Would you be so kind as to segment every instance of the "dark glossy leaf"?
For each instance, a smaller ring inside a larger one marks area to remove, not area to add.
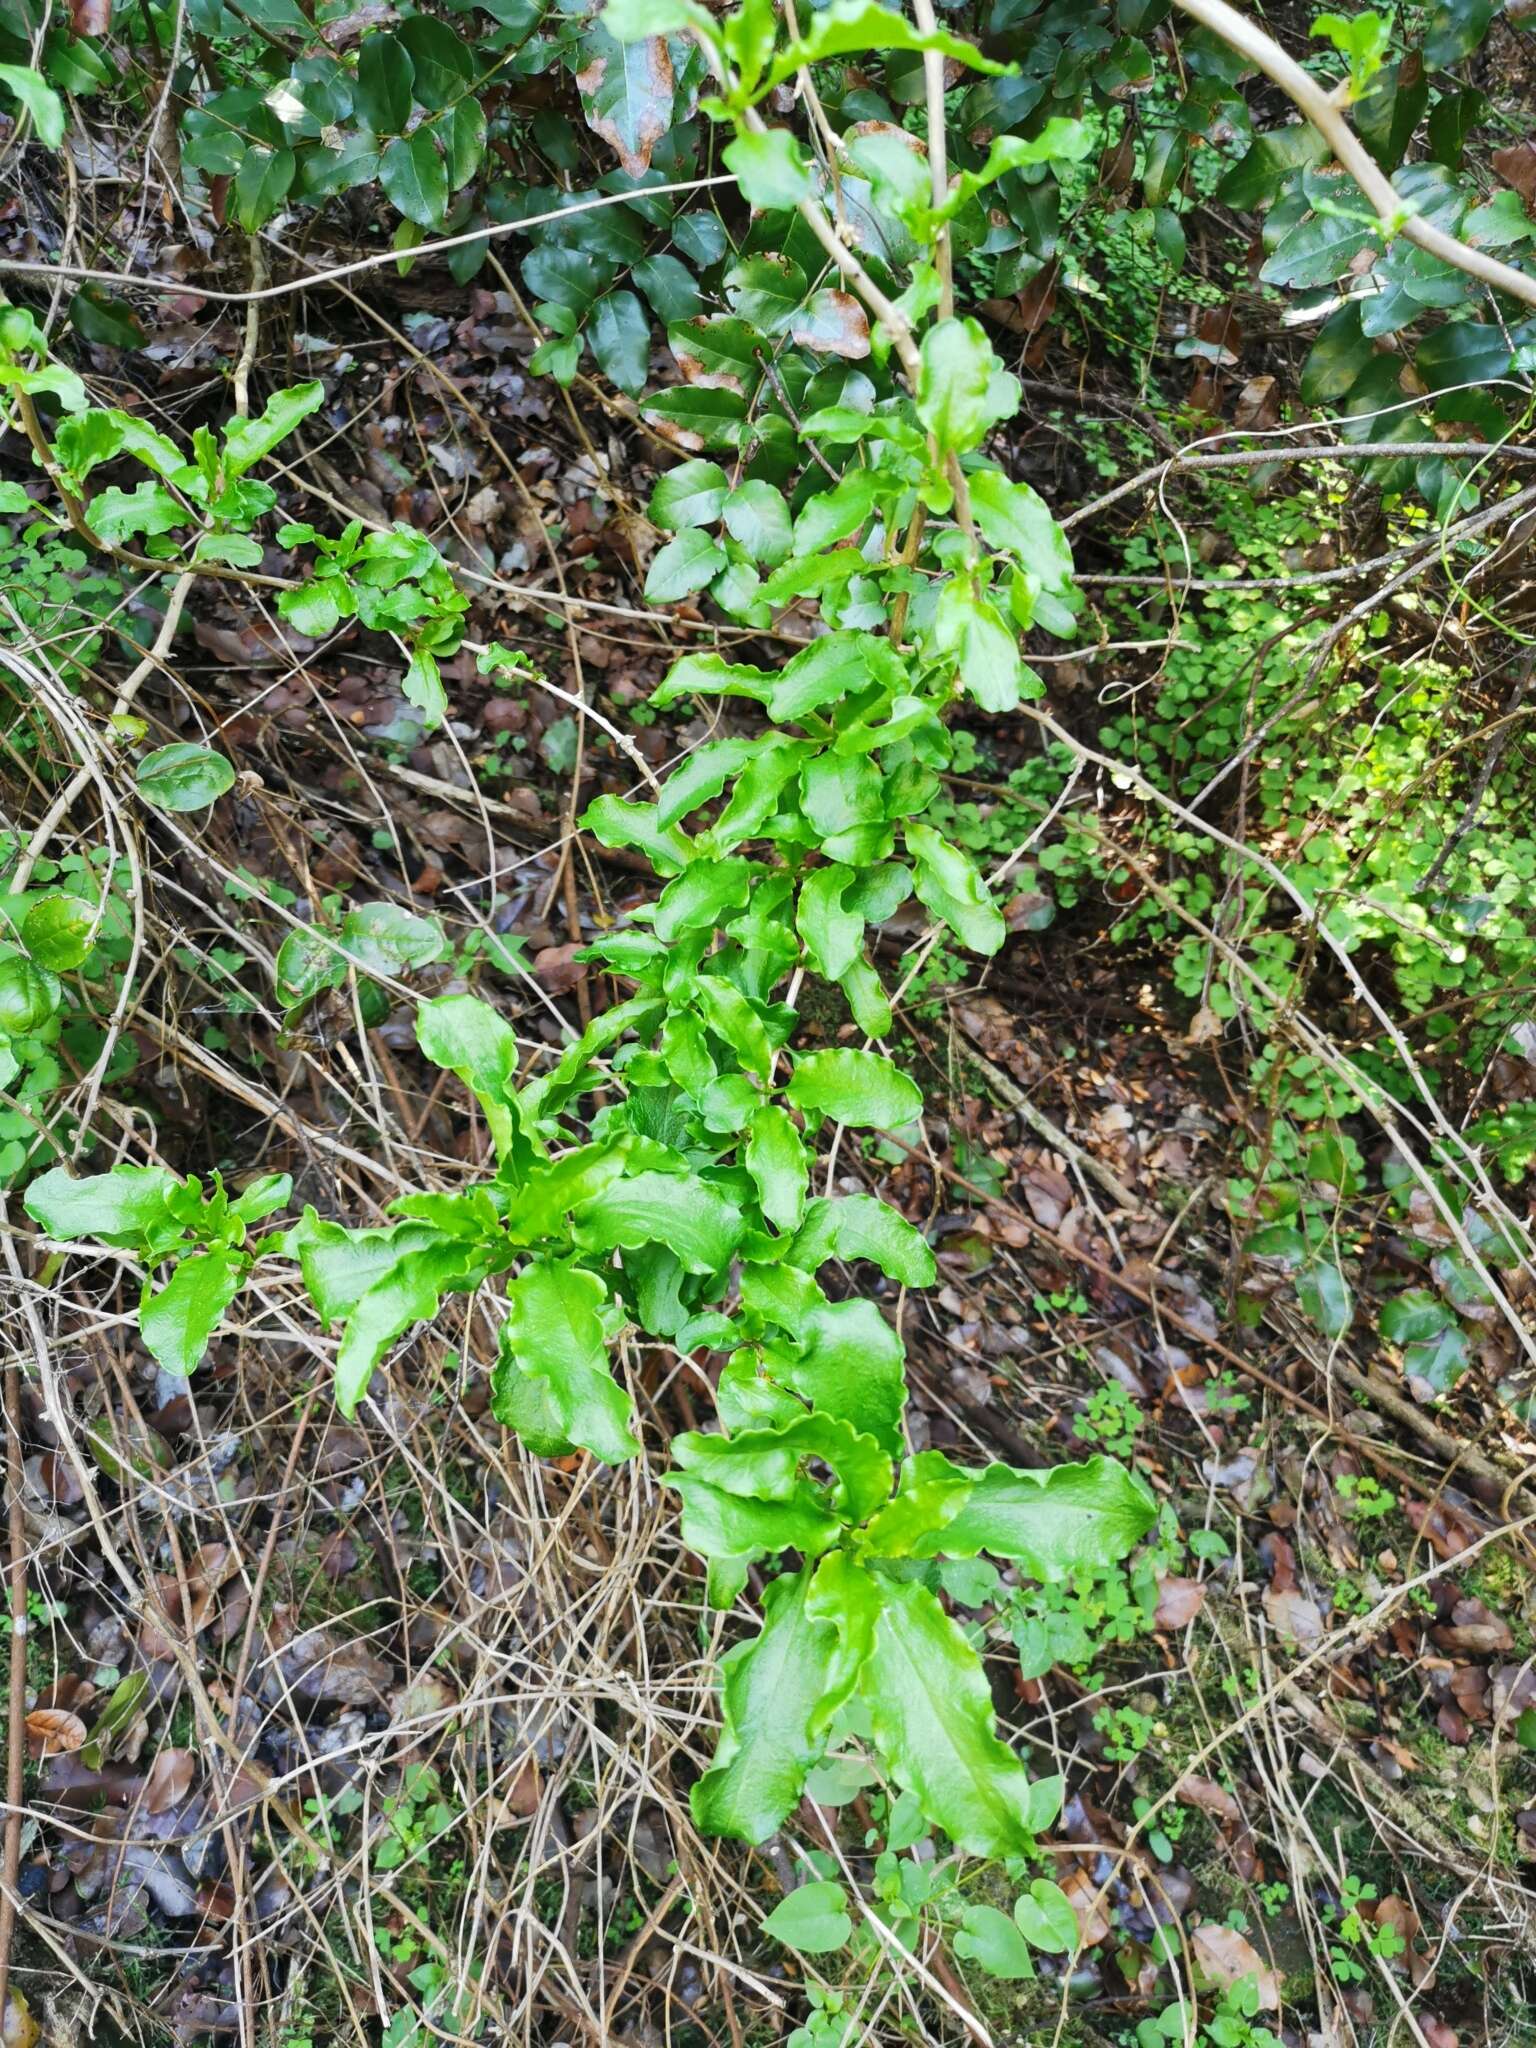
[[[1350,1289],[1339,1267],[1332,1262],[1322,1261],[1305,1267],[1297,1279],[1298,1297],[1309,1318],[1329,1338],[1339,1338],[1347,1333],[1353,1320],[1353,1303]]]
[[[360,43],[354,97],[354,112],[377,135],[400,135],[409,121],[413,103],[414,67],[409,53],[398,34],[384,29],[366,35]]]
[[[404,19],[394,33],[394,43],[408,54],[413,75],[411,89],[416,103],[432,112],[446,109],[459,100],[474,77],[474,61],[468,43],[445,23],[422,13]],[[401,124],[388,121],[371,125],[386,132]],[[363,49],[386,38],[377,36],[366,39]]]
[[[631,395],[639,395],[647,382],[650,348],[650,326],[643,306],[632,292],[618,291],[607,294],[596,306],[587,329],[587,339],[601,371],[619,389]]]
[[[448,171],[429,127],[421,127],[408,137],[397,137],[388,144],[380,157],[379,178],[387,196],[405,218],[427,228],[442,227],[449,195]]]

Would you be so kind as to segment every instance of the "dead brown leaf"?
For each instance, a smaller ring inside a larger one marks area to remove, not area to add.
[[[187,1797],[197,1776],[197,1761],[193,1753],[185,1749],[163,1749],[155,1758],[145,1779],[144,1808],[151,1814],[157,1815],[168,1811]]]
[[[1536,206],[1536,143],[1523,141],[1508,148],[1494,151],[1490,157],[1494,172],[1519,194],[1529,209]]]
[[[1211,1780],[1192,1774],[1186,1774],[1174,1788],[1174,1795],[1181,1803],[1194,1806],[1221,1819],[1235,1824],[1241,1821],[1241,1810],[1233,1794]]]
[[[1270,1622],[1282,1639],[1303,1650],[1312,1650],[1322,1640],[1325,1630],[1322,1614],[1314,1601],[1298,1591],[1281,1591],[1272,1586],[1263,1595],[1263,1605]]]
[[[1167,1574],[1158,1584],[1158,1597],[1153,1624],[1160,1629],[1179,1630],[1187,1626],[1199,1612],[1204,1603],[1206,1588],[1199,1581]]]
[[[1436,1645],[1444,1649],[1475,1654],[1497,1653],[1512,1649],[1514,1636],[1509,1624],[1478,1599],[1458,1600],[1452,1611],[1450,1625],[1433,1629],[1431,1635]]]
[[[1193,1931],[1192,1945],[1196,1959],[1207,1976],[1226,1990],[1244,1979],[1251,1979],[1256,1983],[1260,2008],[1278,2012],[1281,2000],[1278,1976],[1244,1935],[1219,1923],[1206,1922]]]
[[[25,1723],[29,1753],[34,1761],[79,1750],[86,1743],[88,1732],[85,1723],[75,1714],[66,1710],[50,1708],[38,1708],[27,1715]]]
[[[536,979],[549,994],[557,996],[570,993],[590,972],[589,963],[576,957],[581,948],[573,943],[544,948],[534,955],[533,968]]]
[[[1104,1910],[1100,1886],[1081,1869],[1076,1868],[1059,1879],[1060,1885],[1070,1901],[1078,1920],[1081,1945],[1087,1949],[1106,1940],[1111,1933],[1111,1924]]]
[[[1239,393],[1234,406],[1233,421],[1236,428],[1254,431],[1266,431],[1278,424],[1280,411],[1279,390],[1276,378],[1271,375],[1261,375],[1250,379]]]

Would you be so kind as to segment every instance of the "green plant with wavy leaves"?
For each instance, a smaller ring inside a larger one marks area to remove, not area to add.
[[[495,1282],[504,1302],[491,1408],[537,1454],[622,1462],[642,1452],[631,1396],[614,1363],[630,1332],[685,1354],[718,1354],[717,1430],[673,1439],[669,1480],[719,1609],[761,1586],[762,1628],[725,1659],[721,1746],[692,1794],[700,1826],[757,1842],[784,1822],[845,1705],[859,1704],[894,1781],[965,1851],[1026,1856],[1056,1813],[1059,1780],[1034,1781],[999,1734],[984,1666],[937,1596],[939,1561],[994,1556],[1049,1584],[1125,1557],[1153,1522],[1154,1500],[1133,1473],[1103,1457],[1037,1474],[908,1450],[903,1342],[874,1298],[829,1294],[821,1277],[833,1262],[877,1268],[895,1290],[929,1285],[935,1264],[923,1236],[877,1197],[816,1191],[822,1132],[903,1132],[921,1115],[922,1092],[885,1050],[896,1002],[868,938],[910,897],[928,914],[930,940],[992,955],[1006,931],[987,879],[932,821],[956,706],[1007,715],[1042,691],[1019,651],[1024,630],[1073,633],[1072,555],[1048,506],[985,452],[1021,394],[979,323],[955,310],[953,258],[997,187],[1020,205],[1089,147],[1083,126],[1061,114],[994,137],[952,176],[945,151],[946,66],[964,66],[998,96],[1020,73],[918,10],[913,20],[871,0],[833,0],[787,39],[768,0],[717,17],[693,0],[614,0],[602,17],[604,122],[629,119],[617,91],[681,42],[714,84],[702,110],[732,132],[724,154],[759,230],[721,282],[728,311],[692,317],[673,343],[685,380],[644,407],[687,458],[660,481],[651,514],[670,538],[652,562],[647,594],[662,605],[706,590],[727,615],[761,626],[792,601],[816,614],[817,633],[776,668],[686,654],[652,700],[734,700],[748,726],[705,743],[640,797],[602,796],[582,821],[601,842],[645,857],[657,894],[586,953],[633,990],[528,1079],[509,1023],[474,994],[447,994],[418,1007],[421,1053],[464,1083],[492,1137],[495,1173],[464,1187],[400,1195],[381,1228],[351,1229],[315,1214],[250,1237],[288,1196],[277,1181],[231,1198],[153,1167],[78,1178],[57,1167],[30,1183],[25,1207],[52,1240],[108,1242],[143,1267],[142,1334],[163,1368],[190,1373],[259,1261],[295,1260],[320,1321],[338,1329],[336,1396],[353,1413],[394,1345],[458,1296]],[[280,612],[305,633],[354,617],[400,643],[408,695],[430,725],[445,713],[439,658],[469,644],[489,672],[517,657],[464,641],[466,602],[434,547],[411,530],[283,528],[302,575],[266,576],[253,530],[277,496],[251,473],[324,398],[302,385],[185,451],[129,414],[94,408],[26,313],[0,317],[0,380],[61,508],[43,516],[116,564],[273,586]],[[428,125],[365,40],[354,86],[390,130],[379,173],[406,217],[440,219],[445,154],[458,146],[461,68],[418,37]],[[901,57],[927,80],[928,139],[874,117],[818,158],[764,111],[820,65]],[[1334,206],[1311,146],[1271,221],[1273,282],[1327,283],[1381,232]],[[348,972],[408,970],[410,933],[309,934],[278,971],[296,1003]],[[228,769],[165,749],[138,767],[140,799],[176,810],[217,799]],[[24,941],[36,905],[16,890],[23,942],[7,958],[31,1030],[57,1005],[51,971]],[[850,1042],[803,1044],[796,1001],[808,976],[842,992]],[[1337,372],[1377,377],[1378,359],[1354,309],[1318,346]],[[1393,243],[1392,291],[1417,307],[1425,271]],[[91,490],[92,471],[107,461],[139,464],[137,487]],[[1471,321],[1443,324],[1462,372]],[[1462,482],[1436,458],[1428,495]],[[1522,341],[1496,329],[1503,366]],[[1440,204],[1423,179],[1404,200]]]
[[[952,313],[946,228],[990,181],[1080,151],[1081,130],[1058,120],[1032,142],[1009,138],[943,195],[909,145],[872,138],[859,168],[918,249],[900,309],[851,256],[834,283],[812,286],[789,258],[757,258],[741,289],[752,319],[800,327],[778,369],[804,395],[855,331],[869,372],[828,377],[799,427],[820,458],[788,493],[756,464],[757,426],[722,408],[710,438],[732,461],[686,460],[661,480],[652,510],[674,535],[651,566],[650,595],[662,602],[711,582],[744,614],[812,597],[827,627],[776,670],[685,656],[653,699],[732,698],[757,708],[754,730],[703,744],[642,801],[603,796],[582,821],[606,845],[639,849],[658,876],[655,899],[588,952],[633,989],[534,1079],[520,1079],[513,1029],[478,996],[454,993],[420,1004],[418,1043],[473,1095],[495,1145],[496,1173],[462,1189],[401,1195],[383,1228],[351,1229],[316,1216],[250,1236],[288,1193],[275,1182],[239,1196],[149,1167],[78,1178],[58,1166],[30,1183],[25,1207],[53,1241],[106,1241],[143,1265],[143,1339],[166,1370],[192,1371],[257,1260],[296,1259],[318,1317],[338,1329],[336,1399],[350,1414],[396,1341],[437,1314],[443,1298],[497,1282],[506,1300],[491,1405],[534,1452],[622,1462],[642,1451],[629,1394],[613,1364],[627,1331],[688,1353],[721,1353],[716,1432],[679,1435],[669,1447],[685,1540],[707,1563],[710,1602],[731,1607],[765,1564],[762,1631],[725,1660],[722,1744],[692,1796],[701,1827],[760,1841],[790,1812],[842,1706],[862,1700],[892,1776],[961,1847],[981,1854],[1026,1854],[1060,1803],[1059,1780],[1035,1784],[1000,1736],[982,1663],[937,1597],[937,1560],[993,1555],[1047,1582],[1126,1555],[1154,1517],[1146,1487],[1104,1457],[1038,1474],[906,1450],[903,1342],[873,1298],[830,1296],[821,1277],[833,1260],[876,1267],[896,1289],[929,1285],[935,1261],[919,1231],[875,1196],[817,1193],[818,1132],[903,1131],[921,1115],[921,1091],[884,1050],[893,1004],[867,936],[912,895],[947,940],[987,955],[1003,942],[1004,922],[975,863],[925,819],[951,751],[945,714],[962,700],[1006,712],[1040,687],[1019,656],[1019,633],[1037,617],[1071,631],[1071,554],[1046,505],[981,452],[1020,396],[978,323]],[[71,527],[110,555],[171,571],[253,576],[262,554],[250,531],[276,499],[250,472],[322,399],[318,385],[277,393],[260,417],[197,436],[191,457],[128,415],[95,409],[20,314],[4,334],[16,401]],[[754,206],[792,202],[829,259],[840,245],[797,145],[754,112],[773,86],[819,56],[896,47],[998,69],[948,32],[844,0],[781,48],[771,10],[755,3],[723,22],[683,9],[722,90],[713,111],[737,131],[726,157]],[[397,636],[409,694],[430,723],[445,709],[435,658],[461,644],[465,604],[435,550],[417,534],[353,527],[336,537],[295,525],[279,535],[309,566],[278,585],[277,607],[299,630],[322,634],[347,615]],[[279,962],[285,1003],[363,963],[346,931],[292,942]],[[795,996],[809,974],[841,990],[859,1043],[798,1046]],[[206,761],[153,759],[138,771],[143,800],[190,809],[228,784]],[[124,456],[148,472],[134,490],[90,488],[94,468]],[[625,46],[637,19],[615,9],[605,29]],[[39,402],[63,409],[51,437],[38,424]]]

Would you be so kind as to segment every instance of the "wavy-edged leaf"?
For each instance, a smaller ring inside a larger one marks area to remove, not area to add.
[[[999,1462],[981,1471],[962,1510],[924,1547],[923,1553],[963,1558],[984,1552],[1015,1560],[1041,1582],[1060,1582],[1079,1570],[1109,1565],[1124,1557],[1147,1532],[1156,1516],[1156,1501],[1149,1488],[1128,1467],[1101,1455],[1083,1462],[1056,1466],[1042,1471],[1017,1470]]]
[[[832,57],[889,49],[937,51],[991,77],[1005,74],[1009,67],[986,58],[974,45],[940,28],[923,34],[909,18],[872,0],[835,0],[811,15],[804,35],[783,51],[766,76],[768,87],[790,77],[801,67]]]
[[[660,548],[650,564],[644,589],[646,603],[659,605],[678,602],[704,587],[726,566],[727,558],[723,549],[698,526],[690,526]]]
[[[776,1104],[764,1104],[754,1113],[742,1159],[757,1189],[762,1212],[778,1229],[792,1231],[798,1227],[804,1210],[809,1178],[809,1157],[802,1135],[786,1110]]]
[[[860,1536],[860,1550],[866,1557],[899,1558],[929,1554],[940,1539],[940,1533],[962,1508],[972,1491],[973,1475],[955,1466],[942,1452],[929,1450],[904,1458],[897,1491],[870,1520]]]
[[[217,1247],[179,1259],[165,1286],[146,1292],[139,1311],[139,1326],[146,1348],[166,1372],[180,1376],[189,1375],[204,1355],[211,1337],[240,1287],[246,1261],[233,1250]]]
[[[608,794],[596,798],[581,817],[581,826],[610,848],[633,847],[644,853],[658,873],[665,876],[681,872],[694,857],[694,850],[687,837],[660,821],[656,805],[631,802]]]
[[[1320,1260],[1307,1266],[1298,1276],[1296,1282],[1298,1297],[1307,1315],[1328,1338],[1338,1339],[1347,1333],[1353,1321],[1353,1300],[1350,1288],[1340,1267],[1332,1261]]]
[[[1030,1782],[1019,1758],[997,1737],[990,1685],[978,1657],[932,1593],[916,1581],[881,1580],[881,1613],[858,1685],[879,1747],[899,1785],[916,1796],[926,1816],[969,1853],[997,1857],[1027,1853],[1033,1847]]]
[[[835,1302],[818,1301],[797,1319],[798,1347],[793,1353],[776,1345],[768,1356],[770,1371],[817,1410],[843,1418],[893,1452],[901,1447],[900,1420],[905,1394],[902,1342],[872,1301],[856,1300]]]
[[[849,1423],[827,1413],[798,1413],[786,1422],[739,1431],[731,1436],[694,1432],[676,1436],[671,1449],[681,1468],[722,1491],[765,1501],[784,1501],[800,1496],[800,1469],[806,1460],[816,1458],[830,1467],[838,1479],[838,1508],[848,1522],[861,1523],[889,1494],[892,1476],[891,1460],[872,1437],[859,1432]]]
[[[853,1048],[836,1048],[803,1054],[796,1063],[786,1091],[789,1101],[802,1111],[824,1115],[835,1122],[859,1128],[899,1130],[912,1122],[922,1110],[922,1095],[918,1087],[885,1056]]]
[[[322,382],[315,380],[274,393],[261,414],[252,419],[228,421],[224,430],[224,469],[227,477],[239,477],[279,445],[298,425],[324,402],[325,388]]]
[[[865,919],[843,900],[856,878],[851,867],[832,862],[812,870],[801,884],[796,910],[796,928],[810,952],[816,968],[826,980],[838,980],[861,957]]]
[[[121,1165],[99,1175],[76,1177],[62,1167],[54,1167],[31,1182],[22,1200],[26,1213],[51,1237],[65,1242],[89,1238],[123,1249],[156,1244],[170,1226],[173,1239],[181,1234],[181,1226],[169,1215],[167,1203],[183,1184],[166,1168]]]
[[[470,1089],[483,1108],[499,1159],[506,1159],[512,1150],[516,1113],[513,1085],[517,1067],[517,1039],[510,1025],[486,1002],[468,994],[456,994],[425,1001],[417,1011],[416,1036],[423,1053],[435,1064],[456,1074]]]
[[[828,1509],[819,1488],[801,1479],[788,1500],[769,1500],[733,1493],[694,1473],[680,1470],[670,1474],[667,1482],[682,1498],[681,1534],[686,1546],[709,1561],[708,1603],[715,1608],[729,1608],[745,1583],[748,1566],[761,1558],[793,1549],[814,1558],[836,1541],[843,1525]]]
[[[613,1378],[600,1311],[608,1293],[599,1275],[558,1262],[541,1260],[526,1267],[507,1287],[507,1308],[492,1385],[492,1408],[497,1418],[530,1439],[530,1447],[545,1454],[579,1444],[605,1463],[619,1463],[638,1453],[641,1447],[631,1427],[632,1411],[629,1395]]]
[[[338,1407],[346,1417],[355,1414],[375,1370],[390,1346],[417,1322],[430,1322],[437,1314],[443,1292],[469,1284],[482,1268],[471,1246],[427,1232],[429,1241],[398,1256],[358,1299],[348,1315],[335,1362],[335,1390]]]
[[[694,1174],[671,1175],[649,1169],[618,1180],[576,1211],[575,1229],[578,1242],[589,1252],[665,1244],[688,1272],[707,1276],[724,1268],[736,1250],[744,1228],[741,1210],[719,1189]]]
[[[905,828],[906,847],[914,862],[914,888],[919,898],[969,949],[988,956],[998,951],[1007,938],[1007,928],[980,872],[969,856],[921,821],[913,820]]]
[[[854,1195],[817,1199],[809,1207],[785,1256],[790,1263],[813,1272],[829,1258],[872,1260],[888,1276],[904,1286],[927,1287],[936,1277],[934,1254],[924,1238],[902,1215],[876,1196]]]
[[[153,751],[140,762],[135,773],[137,787],[146,800],[163,810],[180,813],[207,808],[234,785],[236,772],[227,757],[209,748],[190,742],[175,742]]]
[[[979,322],[970,318],[953,317],[936,322],[923,336],[917,402],[918,416],[946,452],[964,452],[977,447],[992,426],[1018,409],[1020,388],[1017,378],[1003,368]]]
[[[817,1729],[818,1712],[832,1681],[838,1649],[836,1629],[807,1613],[810,1567],[774,1581],[765,1592],[761,1634],[731,1651],[723,1662],[722,1731],[712,1767],[693,1786],[690,1802],[694,1819],[703,1832],[761,1843],[780,1825],[800,1797],[809,1768],[819,1759],[824,1743]]]

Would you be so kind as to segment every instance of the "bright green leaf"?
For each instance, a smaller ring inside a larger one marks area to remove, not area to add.
[[[147,1290],[139,1312],[139,1326],[146,1348],[166,1372],[185,1377],[198,1365],[214,1332],[241,1285],[244,1262],[235,1251],[215,1248],[179,1259],[167,1283],[156,1291]]]
[[[1007,927],[972,859],[927,825],[915,820],[906,826],[906,844],[914,862],[914,887],[919,898],[968,948],[988,956],[998,951],[1007,937]]]
[[[712,1767],[694,1785],[690,1799],[694,1819],[703,1832],[761,1843],[780,1826],[800,1797],[808,1769],[822,1754],[823,1740],[817,1729],[817,1713],[832,1681],[837,1649],[836,1630],[806,1613],[810,1568],[774,1580],[766,1589],[761,1634],[733,1649],[722,1662],[722,1731]]]
[[[991,1857],[1025,1854],[1032,1848],[1030,1784],[1021,1762],[997,1737],[991,1688],[978,1656],[929,1590],[917,1581],[881,1582],[882,1608],[871,1651],[859,1680],[859,1694],[869,1714],[877,1744],[899,1786],[917,1796],[925,1814],[967,1852]]]
[[[735,176],[748,205],[761,210],[791,209],[813,196],[814,188],[811,172],[797,139],[787,130],[775,128],[763,133],[742,132],[722,151],[725,164]]]
[[[60,147],[65,135],[65,110],[63,100],[36,69],[12,64],[0,64],[0,85],[12,94],[31,121],[38,140],[51,150]]]
[[[1045,1583],[1065,1581],[1076,1572],[1106,1567],[1128,1554],[1155,1520],[1156,1502],[1147,1486],[1125,1466],[1103,1456],[1033,1472],[995,1463],[982,1470],[961,1512],[925,1547],[925,1553],[967,1558],[984,1552],[1018,1561],[1034,1577]]]
[[[1073,1955],[1080,1945],[1079,1922],[1071,1901],[1063,1890],[1051,1880],[1035,1879],[1015,1903],[1014,1918],[1020,1931],[1031,1946],[1051,1954]]]
[[[842,1886],[832,1881],[813,1881],[802,1884],[784,1898],[780,1905],[763,1921],[762,1931],[799,1953],[823,1954],[843,1946],[852,1938],[853,1924],[846,1910],[847,1898]]]
[[[542,1261],[530,1265],[507,1286],[507,1317],[502,1327],[499,1356],[492,1383],[492,1407],[499,1420],[521,1430],[530,1410],[521,1382],[536,1381],[541,1407],[553,1419],[552,1442],[534,1442],[531,1447],[546,1453],[558,1446],[579,1445],[604,1462],[619,1463],[638,1453],[641,1446],[631,1430],[631,1399],[612,1377],[599,1310],[607,1293],[598,1275],[556,1262]]]
[[[847,1047],[807,1053],[798,1058],[786,1092],[791,1103],[802,1111],[824,1115],[835,1122],[859,1128],[899,1130],[912,1122],[922,1110],[922,1091],[885,1056]]]

